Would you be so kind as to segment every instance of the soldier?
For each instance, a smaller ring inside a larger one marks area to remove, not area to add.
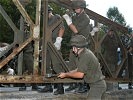
[[[106,58],[106,62],[107,62],[110,69],[112,73],[115,73],[116,67],[115,67],[118,63],[117,57],[118,58],[117,54],[117,50],[119,46],[119,43],[114,30],[110,29],[107,33],[106,37],[105,38],[102,43],[102,50],[105,60]]]
[[[128,68],[129,74],[129,78],[131,82],[129,82],[128,87],[130,89],[132,89],[132,85],[133,71],[133,33],[132,32],[128,33],[130,34],[130,42],[128,50]]]
[[[62,78],[75,78],[82,79],[87,83],[89,83],[90,89],[88,95],[87,100],[101,100],[101,98],[103,94],[106,90],[106,86],[105,79],[104,81],[105,75],[104,77],[101,70],[100,63],[99,64],[98,60],[94,54],[88,49],[85,47],[89,44],[88,43],[86,39],[83,35],[76,35],[72,37],[71,40],[70,40],[73,52],[76,56],[75,58],[75,62],[77,66],[75,67],[78,67],[74,70],[64,73],[63,72],[57,77]]]
[[[25,75],[32,75],[33,73],[33,65],[34,59],[33,54],[34,50],[32,49],[34,49],[33,45],[34,45],[33,41],[27,45],[23,50],[23,64],[22,73]],[[29,24],[25,21],[24,24],[24,37],[23,41],[26,41],[30,36],[31,35],[29,30],[30,30]],[[25,91],[26,89],[26,84],[22,84],[20,88],[18,89],[21,91]],[[36,84],[33,84],[32,86],[32,90],[37,90],[38,88]]]
[[[75,35],[79,34],[85,36],[89,42],[91,40],[89,38],[90,34],[91,27],[90,24],[90,19],[88,15],[87,15],[85,11],[86,7],[86,1],[82,0],[73,0],[72,3],[72,5],[71,5],[75,14],[74,13],[72,17],[71,17],[67,14],[63,15],[63,17],[66,21],[67,24],[72,31],[72,33],[73,31],[72,36]],[[70,67],[70,71],[71,70],[75,69],[75,64],[72,62],[74,62],[73,60],[75,59],[75,55],[73,55],[72,51],[73,53],[72,49],[70,52],[69,65],[73,67]],[[81,84],[80,83],[79,88],[77,92],[83,93],[87,91],[87,84]],[[76,88],[76,85],[72,84],[67,90],[66,88],[66,91],[70,91]],[[99,30],[96,28],[95,27],[91,33],[93,36],[95,32]]]
[[[33,53],[33,42],[30,43],[24,48],[23,53],[23,70],[24,74],[29,74],[27,75],[33,74],[33,58],[34,60]],[[30,36],[29,26],[28,23],[24,22],[24,41],[27,40]],[[29,63],[30,62],[32,63]]]
[[[47,62],[46,67],[46,73],[53,74],[51,71],[52,69],[56,72],[54,73],[58,73],[62,72],[63,68],[62,70],[62,66],[60,62],[59,63],[56,57],[52,51],[48,48],[47,55],[47,61],[50,61],[51,60],[53,66],[50,66],[52,65],[48,63],[50,62]],[[52,41],[54,44],[56,48],[59,52],[60,53],[62,39],[64,38],[62,38],[64,33],[64,26],[63,21],[61,24],[52,31]],[[61,17],[57,14],[54,15],[52,12],[53,10],[49,4],[48,6],[48,24],[49,26],[55,23],[59,20],[60,20]],[[54,95],[60,94],[64,94],[64,88],[62,83],[58,83],[57,85],[57,89],[54,93]],[[39,91],[40,92],[53,92],[52,84],[48,83],[50,84],[46,84],[44,88]]]

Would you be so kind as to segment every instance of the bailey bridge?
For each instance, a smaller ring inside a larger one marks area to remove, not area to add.
[[[19,74],[17,75],[12,76],[0,74],[0,83],[57,83],[61,82],[65,83],[76,82],[82,82],[82,80],[66,79],[60,79],[56,77],[52,77],[48,78],[44,76],[46,76],[46,64],[47,58],[46,60],[47,47],[49,47],[53,51],[57,58],[61,63],[66,71],[68,71],[68,67],[66,63],[62,57],[55,48],[52,42],[50,41],[51,35],[52,30],[62,22],[63,18],[53,25],[48,27],[47,22],[47,15],[48,17],[47,11],[48,7],[48,3],[54,3],[66,9],[72,10],[71,5],[71,0],[44,0],[44,3],[41,3],[41,0],[36,0],[36,15],[35,22],[32,20],[28,14],[25,9],[25,6],[33,0],[11,0],[20,12],[21,13],[20,20],[20,28],[19,30],[5,11],[2,6],[2,3],[0,6],[0,12],[3,17],[12,29],[14,32],[14,39],[13,43],[9,46],[7,50],[3,51],[1,55],[0,53],[0,58],[4,56],[7,52],[17,44],[19,44],[19,47],[17,48],[6,57],[0,61],[0,70],[10,61],[17,55],[19,56],[18,61],[18,70]],[[104,32],[103,30],[104,35],[100,36],[100,31],[95,34],[95,36],[91,36],[92,46],[92,51],[95,53],[99,60],[101,64],[103,73],[106,77],[106,81],[121,82],[127,82],[131,81],[128,76],[127,74],[127,76],[123,78],[122,75],[123,70],[128,68],[127,61],[127,50],[124,45],[120,38],[120,34],[124,34],[124,35],[128,33],[128,29],[125,27],[115,22],[111,21],[111,20],[100,15],[88,9],[86,9],[86,13],[89,15],[90,19],[94,22],[94,26],[96,26],[100,28],[100,25],[105,25],[115,33],[117,40],[122,52],[122,60],[120,64],[118,65],[114,62],[115,71],[112,71],[110,67],[109,62],[106,61],[106,59],[102,53],[102,44],[104,44],[104,41],[107,35],[105,30]],[[31,41],[34,41],[34,58],[33,75],[23,75],[22,72],[22,66],[23,50]],[[41,14],[41,6],[42,6],[44,10],[43,19],[43,25],[42,48],[42,53],[40,54],[39,50],[40,30],[40,25],[41,18],[40,20]],[[24,29],[23,31],[24,24],[23,24],[25,20],[26,20],[30,27],[30,36],[27,40],[23,41],[23,35]],[[43,56],[42,57],[41,70],[40,74],[38,70],[39,64],[39,55]],[[128,74],[128,69],[127,72]]]

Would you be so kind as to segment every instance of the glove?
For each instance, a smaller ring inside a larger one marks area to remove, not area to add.
[[[117,52],[120,52],[120,47],[118,47],[117,50]]]
[[[58,51],[59,50],[60,50],[61,47],[62,37],[58,37],[57,36],[56,41],[54,44]]]
[[[96,31],[97,32],[100,30],[96,27],[95,26],[91,32],[90,32],[93,37]]]
[[[14,75],[14,69],[10,68],[9,67],[7,71],[8,75]]]
[[[71,24],[72,24],[72,19],[68,14],[64,14],[66,15],[63,15],[64,20],[65,19],[68,26]]]
[[[9,47],[7,46],[3,47],[1,47],[0,50],[0,52],[4,51]]]

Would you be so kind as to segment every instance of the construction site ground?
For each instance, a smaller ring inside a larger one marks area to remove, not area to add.
[[[26,90],[27,91],[19,91],[19,87],[0,87],[0,100],[86,100],[87,96],[87,93],[76,93],[73,91],[67,93],[65,92],[64,94],[60,95],[53,95],[53,93],[40,93],[37,91],[33,91],[32,92],[31,87],[27,87]],[[106,91],[106,92],[103,96],[103,100],[133,100],[133,89],[128,89],[124,88],[126,89],[118,90]],[[66,88],[69,86],[63,86]],[[54,90],[55,92],[55,89]]]

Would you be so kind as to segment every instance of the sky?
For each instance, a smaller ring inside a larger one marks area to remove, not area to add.
[[[132,7],[133,3],[132,5],[132,0],[86,0],[86,3],[89,5],[86,7],[93,11],[105,17],[107,17],[106,14],[109,8],[111,7],[111,8],[115,6],[116,7],[117,7],[119,11],[124,17],[127,24],[128,25],[133,28],[133,16],[132,11],[133,13],[133,7],[132,9],[133,5]]]

